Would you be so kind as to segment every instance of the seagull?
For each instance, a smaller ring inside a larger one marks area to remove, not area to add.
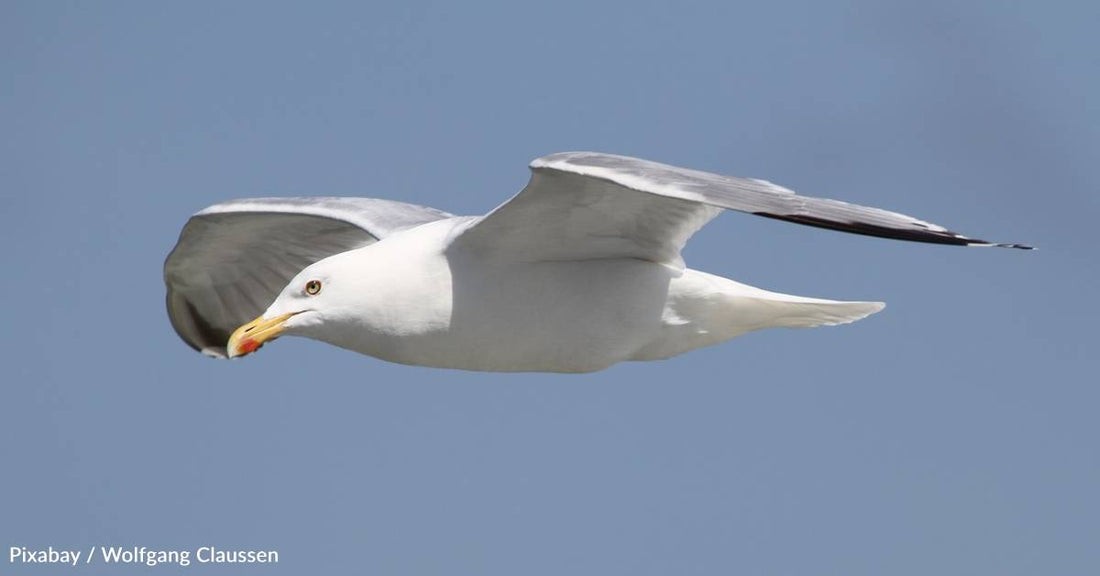
[[[308,337],[387,361],[412,365],[480,371],[594,372],[621,362],[665,359],[764,328],[836,325],[858,321],[884,308],[884,303],[817,299],[772,292],[685,267],[680,252],[691,236],[725,209],[844,232],[927,243],[1029,249],[1026,245],[985,242],[899,213],[832,200],[803,196],[764,180],[726,176],[617,155],[589,152],[562,152],[538,158],[530,163],[531,179],[520,193],[484,216],[457,216],[435,209],[390,200],[342,197],[241,199],[215,204],[190,217],[164,266],[168,314],[175,331],[189,346],[210,356],[233,358],[248,355],[282,334]]]

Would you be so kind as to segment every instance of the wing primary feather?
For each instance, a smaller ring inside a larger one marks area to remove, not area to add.
[[[863,222],[851,221],[847,222],[830,220],[806,215],[783,215],[764,212],[753,212],[754,215],[820,228],[861,235],[927,243],[984,247],[995,247],[1028,250],[1034,250],[1032,246],[1013,243],[995,243],[967,237],[949,230],[944,231],[894,228]]]

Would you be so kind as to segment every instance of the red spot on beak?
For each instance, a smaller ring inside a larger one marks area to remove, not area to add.
[[[260,345],[255,339],[247,338],[241,342],[238,347],[240,352],[247,354],[251,353],[258,349]]]

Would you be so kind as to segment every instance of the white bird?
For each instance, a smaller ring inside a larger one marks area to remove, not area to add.
[[[190,218],[165,264],[168,312],[175,330],[191,347],[213,356],[243,356],[282,334],[309,337],[381,359],[405,364],[487,371],[589,372],[603,369],[622,361],[663,359],[767,327],[809,327],[850,323],[883,309],[884,303],[831,301],[770,292],[685,267],[679,253],[692,234],[725,209],[853,233],[924,242],[1029,249],[1021,244],[990,244],[902,214],[825,199],[805,197],[766,181],[724,176],[615,155],[571,151],[538,158],[531,163],[532,179],[520,193],[483,217],[465,217],[394,201],[357,198],[262,198],[231,201],[206,208]]]

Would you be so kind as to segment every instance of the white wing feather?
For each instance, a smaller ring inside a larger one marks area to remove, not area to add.
[[[801,196],[785,188],[763,180],[725,176],[617,155],[587,152],[565,152],[539,158],[531,162],[532,178],[523,191],[466,229],[452,246],[507,254],[522,260],[550,260],[631,257],[682,266],[679,254],[689,237],[725,208],[801,224],[860,234],[931,243],[1028,248],[1017,244],[997,244],[970,238],[937,225],[895,212],[826,199]]]

